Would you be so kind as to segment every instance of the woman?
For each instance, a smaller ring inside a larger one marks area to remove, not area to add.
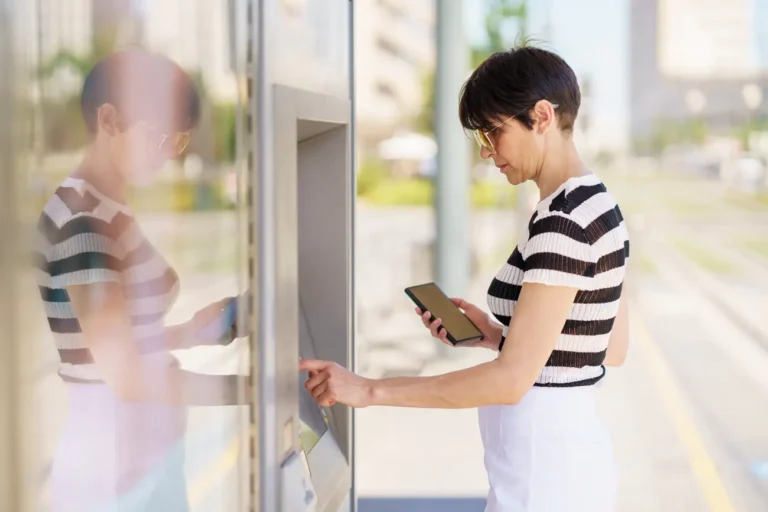
[[[169,350],[232,341],[230,325],[216,325],[229,298],[206,307],[184,325],[166,327],[164,319],[179,294],[179,277],[144,236],[126,200],[132,185],[150,183],[168,159],[180,156],[200,115],[200,100],[192,82],[180,67],[163,57],[135,50],[117,53],[99,62],[85,79],[81,97],[82,116],[92,137],[78,169],[59,186],[44,208],[38,225],[40,244],[40,293],[61,361],[59,372],[69,391],[69,415],[58,443],[51,472],[52,510],[59,512],[146,511],[187,510],[183,447],[186,424],[186,406],[235,404],[239,390],[248,388],[241,377],[202,375],[181,370]]]
[[[477,307],[460,299],[453,300],[482,331],[485,338],[475,345],[498,351],[498,358],[488,363],[438,376],[373,380],[360,377],[335,364],[313,360],[301,361],[301,368],[311,372],[305,386],[322,406],[338,402],[354,407],[377,405],[438,408],[477,408],[489,482],[487,512],[549,511],[614,511],[616,481],[611,441],[596,413],[594,385],[603,378],[606,366],[620,366],[626,356],[628,339],[626,294],[622,290],[629,248],[628,235],[619,208],[603,183],[586,169],[575,148],[572,133],[581,100],[575,73],[558,55],[540,49],[525,47],[491,55],[467,80],[460,99],[460,117],[463,127],[473,130],[483,158],[492,160],[513,186],[532,179],[540,191],[540,200],[514,251],[490,284],[487,303],[495,321]],[[416,310],[433,335],[446,343],[446,335],[439,318],[430,324],[430,313]]]

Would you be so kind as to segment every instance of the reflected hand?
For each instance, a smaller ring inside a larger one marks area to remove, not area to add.
[[[464,312],[466,317],[474,323],[483,334],[483,339],[472,342],[462,343],[456,346],[463,347],[478,347],[487,348],[491,350],[498,350],[501,338],[501,327],[490,319],[489,315],[476,306],[460,298],[450,298],[451,302]],[[416,306],[415,311],[421,318],[423,325],[429,329],[432,336],[438,339],[449,346],[455,346],[447,338],[447,331],[442,325],[442,321],[439,317],[431,320],[432,315],[429,311],[423,312]]]
[[[373,385],[371,380],[360,376],[333,362],[318,360],[301,360],[299,364],[300,371],[309,371],[309,377],[305,383],[305,387],[319,404],[326,407],[330,406],[337,402],[344,404],[351,407],[362,408],[372,404]]]
[[[227,297],[211,304],[196,312],[190,322],[190,327],[195,336],[199,338],[206,338],[206,341],[210,341],[218,344],[225,336],[229,336],[223,341],[230,342],[233,338],[233,333],[229,331],[232,326],[228,325],[224,325],[224,319],[221,314],[231,301],[236,300],[236,297]],[[207,336],[206,333],[212,333]],[[220,323],[217,326],[216,322]]]

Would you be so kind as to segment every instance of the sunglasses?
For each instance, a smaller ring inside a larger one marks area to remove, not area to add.
[[[473,133],[475,140],[479,146],[488,150],[493,154],[496,152],[495,147],[489,136],[492,132],[501,127],[524,112],[527,111],[534,107],[528,107],[509,117],[502,122],[493,126],[489,131],[474,130]],[[559,105],[557,104],[552,104],[553,109],[557,109]]]
[[[137,124],[142,127],[145,131],[151,133],[153,137],[157,142],[157,150],[165,153],[167,152],[173,154],[174,158],[180,156],[187,147],[190,141],[190,132],[179,132],[173,135],[169,135],[160,131],[158,128],[144,121],[141,121]]]

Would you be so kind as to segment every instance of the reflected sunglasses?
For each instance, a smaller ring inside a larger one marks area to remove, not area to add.
[[[190,141],[190,132],[179,132],[174,135],[169,135],[160,131],[158,128],[144,121],[138,123],[145,131],[152,132],[153,136],[157,141],[157,150],[162,152],[171,151],[176,156],[180,156],[187,147]]]
[[[489,134],[524,112],[527,111],[534,107],[528,107],[509,117],[502,122],[495,125],[488,131],[474,130],[473,133],[474,138],[478,145],[485,148],[491,152],[492,154],[496,152],[495,147],[489,136]],[[557,104],[552,104],[553,109],[557,109],[559,105]]]

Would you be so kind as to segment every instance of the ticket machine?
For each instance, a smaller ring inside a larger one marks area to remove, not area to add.
[[[258,432],[258,510],[336,512],[353,510],[352,473],[352,415],[344,405],[321,409],[303,387],[307,376],[297,371],[299,358],[319,358],[353,368],[353,237],[354,187],[351,64],[351,3],[347,0],[264,2],[260,15],[257,83],[254,88],[252,128],[257,132],[252,173],[253,228],[257,257],[252,266],[256,320],[254,388],[257,392]]]
[[[299,358],[320,358],[351,367],[352,329],[352,214],[354,202],[350,163],[350,104],[348,100],[276,84],[272,89],[274,106],[273,131],[274,154],[272,226],[261,226],[265,231],[272,230],[272,241],[263,257],[272,259],[271,269],[264,264],[260,292],[259,343],[261,347],[260,383],[263,416],[259,423],[262,430],[261,463],[274,479],[265,478],[261,481],[279,488],[277,510],[288,510],[288,503],[320,511],[349,510],[351,485],[351,412],[342,405],[322,410],[302,386],[306,376],[298,373]],[[269,488],[261,488],[262,499],[268,498]]]

